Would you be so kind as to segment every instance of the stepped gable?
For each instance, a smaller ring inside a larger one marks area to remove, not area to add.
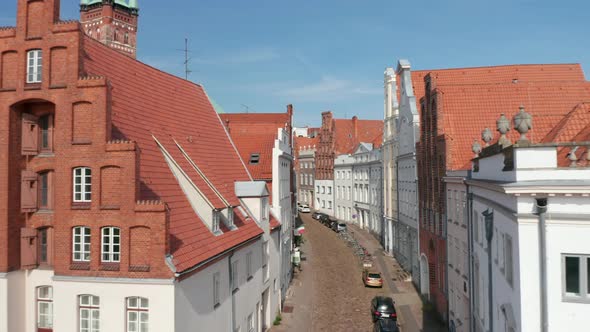
[[[160,200],[166,203],[169,209],[170,252],[178,273],[188,269],[211,257],[261,234],[262,230],[252,220],[235,213],[235,220],[238,230],[226,232],[219,236],[214,236],[194,211],[171,171],[153,137],[157,139],[216,208],[224,207],[222,200],[207,184],[182,154],[176,143],[180,145],[224,199],[234,206],[239,205],[234,189],[234,181],[247,181],[251,179],[235,150],[219,118],[201,86],[163,72],[117,52],[86,36],[83,40],[83,75],[97,75],[106,77],[112,89],[111,117],[112,121],[112,140],[132,140],[138,143],[140,163],[139,170],[141,184],[138,200]]]

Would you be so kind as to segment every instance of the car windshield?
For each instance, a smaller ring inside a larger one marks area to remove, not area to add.
[[[368,277],[369,276],[371,278],[381,278],[380,274],[378,273],[369,273]]]
[[[346,225],[344,224],[339,224],[339,227],[346,227]]]
[[[384,331],[398,331],[397,326],[397,322],[394,320],[380,320],[379,322],[381,330]]]

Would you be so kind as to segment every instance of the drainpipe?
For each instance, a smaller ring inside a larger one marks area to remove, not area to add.
[[[546,222],[547,198],[538,198],[535,203],[539,220],[539,252],[540,250],[539,261],[541,278],[540,287],[541,313],[541,332],[548,332],[548,316],[547,293],[546,248]]]
[[[233,277],[232,264],[232,259],[234,254],[233,250],[229,255],[228,260],[228,269],[230,278],[230,292],[232,304],[231,323],[232,330],[230,331],[235,331],[235,319],[236,313],[235,315],[236,310],[235,297],[233,292],[234,288],[234,284],[237,280],[233,280],[232,275]]]
[[[469,186],[467,192],[467,216],[468,224],[467,222],[468,244],[468,254],[469,262],[468,266],[469,282],[469,310],[470,332],[475,332],[474,301],[474,279],[473,272],[474,274],[473,243],[473,235],[472,233],[473,229],[472,225],[473,221],[473,193],[469,192]]]
[[[492,248],[493,228],[493,210],[488,209],[482,213],[485,219],[485,225],[487,245],[488,267],[488,286],[489,326],[489,331],[492,332],[494,331],[493,324],[494,323],[493,316],[493,291],[492,268]]]

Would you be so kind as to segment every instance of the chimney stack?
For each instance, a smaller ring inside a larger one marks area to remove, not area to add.
[[[358,118],[356,115],[352,117],[353,135],[353,137],[355,141],[358,140]]]

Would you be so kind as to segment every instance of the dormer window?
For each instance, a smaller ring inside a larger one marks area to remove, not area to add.
[[[212,232],[217,235],[221,233],[220,228],[220,216],[221,212],[219,210],[215,210],[213,211],[212,220]]]
[[[36,50],[31,50],[27,52],[27,78],[26,83],[40,83],[42,78],[42,51],[38,49]]]
[[[252,153],[250,156],[249,164],[257,164],[259,163],[260,155],[259,153]]]

